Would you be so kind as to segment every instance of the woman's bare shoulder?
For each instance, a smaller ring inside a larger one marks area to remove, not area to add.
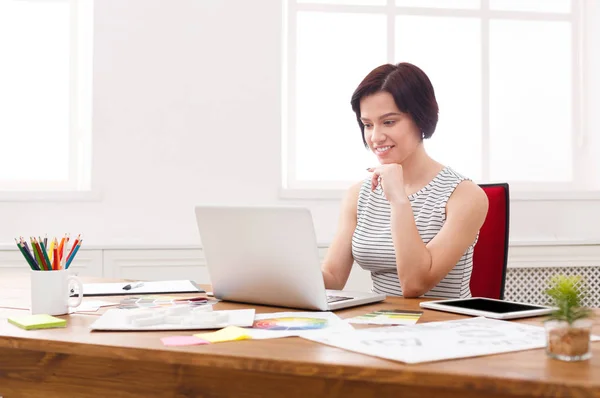
[[[470,180],[464,180],[458,185],[448,201],[448,207],[449,209],[454,207],[469,208],[477,212],[481,212],[485,215],[487,213],[488,205],[488,197],[482,188],[477,184]]]

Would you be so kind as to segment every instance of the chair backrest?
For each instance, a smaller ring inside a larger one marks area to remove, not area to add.
[[[509,194],[509,185],[504,183],[496,184],[479,184],[488,196],[489,206],[486,218],[480,230],[479,237],[473,253],[473,267],[470,285],[472,297],[485,297],[497,299],[503,299],[507,264],[509,236],[509,211],[510,207]]]

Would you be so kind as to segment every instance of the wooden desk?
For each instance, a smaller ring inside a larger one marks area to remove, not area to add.
[[[5,398],[26,397],[217,397],[344,397],[532,397],[600,397],[600,343],[594,343],[592,360],[576,363],[565,363],[547,358],[543,349],[415,365],[408,365],[359,354],[297,338],[241,341],[189,347],[164,347],[159,338],[180,332],[90,332],[87,327],[99,316],[76,314],[69,316],[68,328],[33,331],[22,330],[6,322],[5,317],[20,314],[28,314],[28,310],[0,308],[0,395]],[[0,282],[0,307],[7,302],[14,306],[26,300],[28,285],[27,278],[3,278]],[[418,309],[419,299],[388,298],[386,302],[337,312],[343,319],[377,309]],[[281,311],[285,309],[228,303],[218,303],[216,309],[256,308],[258,313]],[[462,316],[426,310],[419,322],[458,319]],[[600,324],[597,317],[593,333],[600,334]],[[528,319],[527,323],[539,324],[541,319]]]

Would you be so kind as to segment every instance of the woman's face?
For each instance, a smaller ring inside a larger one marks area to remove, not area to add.
[[[421,133],[409,114],[399,111],[391,94],[387,92],[381,91],[363,98],[360,102],[361,120],[364,125],[364,136],[369,147],[377,157],[381,164],[397,163],[401,164],[410,156],[421,142]]]

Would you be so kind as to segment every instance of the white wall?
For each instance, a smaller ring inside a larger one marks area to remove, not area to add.
[[[94,94],[94,165],[101,196],[100,200],[84,202],[0,202],[0,243],[10,244],[17,235],[77,233],[84,232],[87,245],[97,247],[139,245],[160,246],[199,245],[199,240],[193,215],[193,205],[203,202],[261,204],[282,203],[307,205],[312,209],[319,242],[328,243],[336,227],[339,205],[337,201],[285,200],[279,199],[281,130],[280,80],[281,76],[281,0],[100,0],[95,7]],[[511,237],[514,242],[551,241],[600,241],[600,200],[585,201],[519,201],[512,204]],[[587,43],[589,80],[587,125],[590,141],[600,139],[600,115],[593,115],[600,102],[600,46],[600,5],[590,1],[587,16],[591,34]]]

